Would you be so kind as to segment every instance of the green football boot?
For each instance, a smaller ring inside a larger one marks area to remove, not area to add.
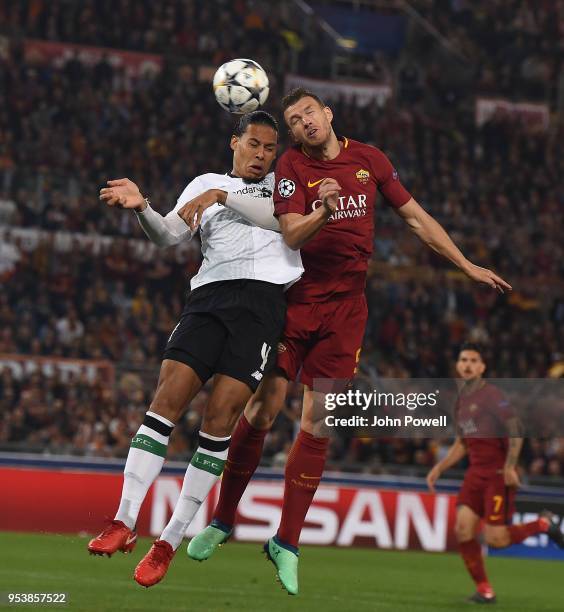
[[[299,553],[297,548],[289,545],[282,544],[275,535],[267,541],[263,547],[267,559],[273,563],[277,572],[277,578],[285,590],[291,595],[298,595],[298,561]]]
[[[202,561],[206,560],[214,553],[216,549],[224,544],[231,537],[233,530],[219,522],[215,520],[191,540],[188,545],[187,549],[187,553],[190,558],[198,561]]]

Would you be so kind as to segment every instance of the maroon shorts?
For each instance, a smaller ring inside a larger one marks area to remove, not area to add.
[[[515,511],[515,501],[516,489],[505,485],[503,473],[478,471],[471,468],[466,472],[462,487],[457,497],[457,505],[467,505],[488,524],[495,525],[506,525],[511,523],[512,516]]]
[[[358,364],[368,313],[366,297],[362,294],[347,299],[324,302],[288,304],[283,338],[279,346],[277,364],[286,374],[290,380],[297,380],[301,368],[300,382],[312,388],[314,379],[337,379],[349,381],[353,378]]]

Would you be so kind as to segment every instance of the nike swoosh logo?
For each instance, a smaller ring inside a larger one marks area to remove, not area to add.
[[[308,180],[308,187],[310,188],[315,186],[322,182],[322,181],[326,179],[322,179],[312,182]]]
[[[501,518],[501,515],[490,515],[489,520],[497,520]]]
[[[321,479],[321,475],[320,477],[314,476],[310,476],[306,475],[303,473],[301,473],[300,476],[300,478],[305,479]]]
[[[135,534],[134,534],[130,537],[128,537],[125,543],[125,546],[129,545],[137,539],[137,535]]]

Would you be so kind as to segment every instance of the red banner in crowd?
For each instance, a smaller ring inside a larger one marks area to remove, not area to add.
[[[54,64],[59,67],[65,64],[72,58],[77,56],[81,63],[88,65],[96,65],[104,56],[113,68],[124,68],[128,77],[136,77],[148,73],[155,73],[161,71],[163,64],[163,59],[161,55],[119,50],[109,48],[85,46],[76,44],[26,39],[24,43],[25,61],[38,60]]]
[[[550,121],[550,113],[548,105],[537,103],[515,103],[505,99],[496,99],[480,98],[476,100],[476,110],[475,117],[477,126],[481,126],[495,116],[500,116],[510,117],[528,126],[544,130],[548,129]]]
[[[300,543],[344,546],[369,546],[387,549],[421,549],[429,551],[455,550],[453,530],[456,497],[450,495],[341,486],[321,485],[314,499]],[[5,491],[10,491],[0,507],[0,530],[66,533],[96,533],[102,528],[104,516],[113,517],[120,498],[122,475],[90,472],[0,468],[0,477]],[[283,494],[283,483],[253,480],[241,500],[234,538],[246,541],[264,541],[276,531],[280,518]],[[182,478],[164,476],[159,478],[148,494],[138,521],[138,532],[143,535],[158,536],[168,521],[181,490]],[[187,533],[189,538],[207,525],[217,498],[217,487],[201,507]]]

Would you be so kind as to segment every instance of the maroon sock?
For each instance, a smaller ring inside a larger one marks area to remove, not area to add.
[[[549,526],[548,522],[545,518],[541,518],[534,521],[522,524],[517,524],[508,526],[511,544],[516,544],[521,542],[530,536],[546,532]]]
[[[305,521],[305,517],[309,508],[322,476],[326,458],[329,438],[317,438],[301,429],[288,456],[285,471],[285,484],[284,497],[281,521],[277,537],[284,543],[297,547],[301,531]]]
[[[483,585],[485,583],[489,585],[485,569],[481,546],[476,539],[473,539],[465,542],[459,543],[459,549],[467,569],[477,586]]]
[[[237,506],[247,486],[259,463],[262,453],[265,437],[268,431],[255,429],[248,421],[244,415],[242,415],[232,436],[229,448],[228,455],[221,481],[220,496],[214,514],[214,518],[230,528],[234,525]]]

